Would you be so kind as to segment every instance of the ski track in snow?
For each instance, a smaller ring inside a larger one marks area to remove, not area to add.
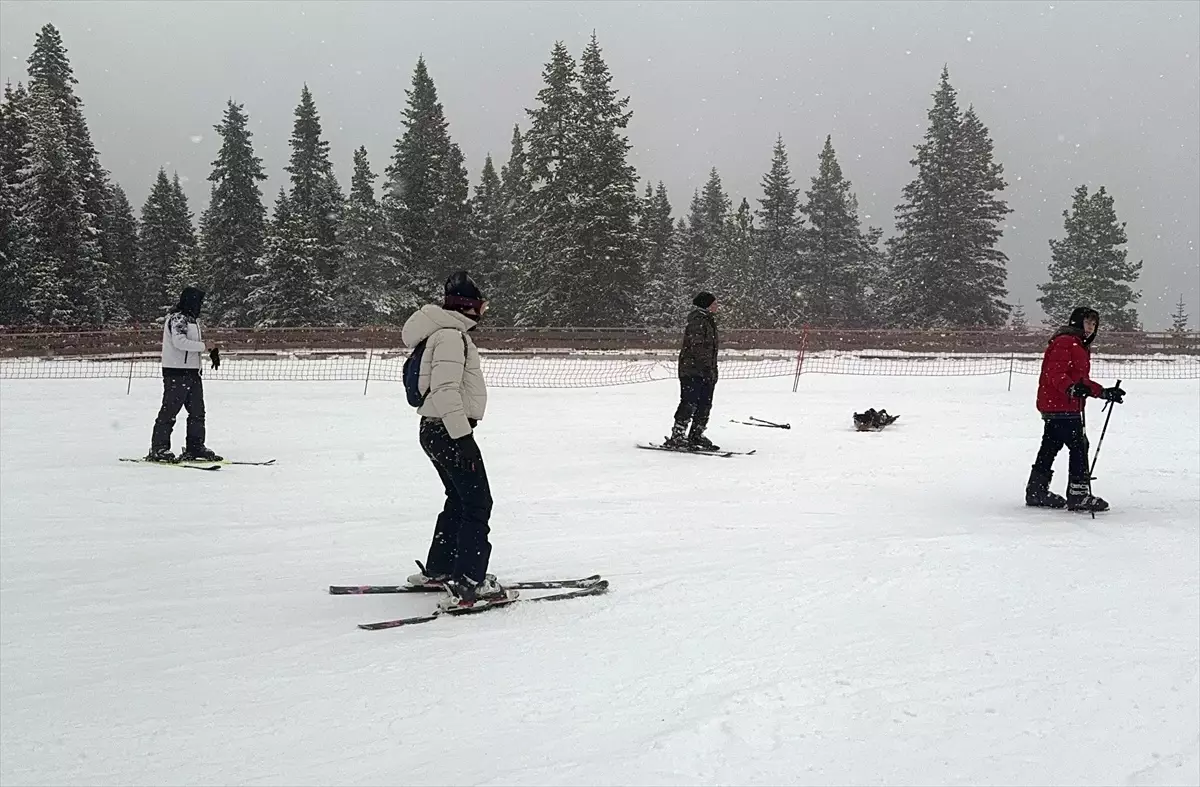
[[[1104,440],[1094,486],[1115,508],[1097,517],[1024,508],[1022,492],[1042,429],[1032,404],[1035,379],[994,377],[860,378],[813,375],[793,395],[789,379],[721,382],[709,435],[728,450],[758,449],[757,456],[717,459],[634,450],[666,433],[678,390],[671,381],[597,390],[494,390],[478,436],[495,492],[492,569],[503,581],[603,574],[613,582],[608,595],[375,633],[354,624],[426,611],[434,596],[330,597],[328,583],[400,582],[424,556],[442,493],[416,441],[416,417],[397,385],[376,385],[365,398],[358,383],[209,383],[209,444],[231,459],[279,459],[277,467],[228,467],[209,475],[115,461],[144,453],[161,391],[154,380],[123,381],[3,381],[0,393],[0,781],[9,784],[560,784],[1200,784],[1200,400],[1197,381],[1130,381]],[[903,416],[883,433],[855,433],[850,413],[873,406]],[[751,415],[792,424],[790,432],[730,424]],[[1055,489],[1066,484],[1066,451],[1056,463]],[[1090,438],[1098,440],[1103,417],[1093,402]]]

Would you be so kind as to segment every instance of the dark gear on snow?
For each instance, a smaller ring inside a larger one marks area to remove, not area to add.
[[[444,509],[438,517],[424,572],[431,576],[445,575],[459,580],[466,578],[478,583],[485,580],[492,547],[488,539],[490,517],[493,503],[488,479],[482,456],[472,434],[456,440],[451,439],[440,419],[422,418],[419,430],[420,443],[442,481],[446,495]]]
[[[188,414],[186,432],[185,453],[196,453],[205,448],[205,408],[202,378],[197,370],[163,368],[164,389],[162,403],[153,428],[151,446],[151,455],[169,452],[172,432],[180,409],[185,408]]]
[[[213,347],[209,352],[210,361],[213,369],[218,370],[221,363],[219,347]]]

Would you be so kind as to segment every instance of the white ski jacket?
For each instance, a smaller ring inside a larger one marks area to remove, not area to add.
[[[201,365],[201,354],[207,349],[201,338],[201,333],[198,323],[181,312],[172,312],[167,317],[164,323],[162,343],[162,366],[166,368],[199,370]]]
[[[476,323],[465,315],[431,304],[423,307],[408,319],[402,329],[402,341],[411,349],[428,338],[421,362],[418,389],[429,392],[418,412],[421,416],[441,419],[450,437],[456,440],[472,432],[471,420],[482,420],[486,410],[487,394],[478,351],[467,331]]]

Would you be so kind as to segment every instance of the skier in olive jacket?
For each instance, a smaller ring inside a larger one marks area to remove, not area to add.
[[[665,444],[669,448],[699,450],[720,450],[704,434],[708,423],[718,376],[717,354],[719,340],[715,314],[720,307],[715,296],[707,292],[700,292],[693,300],[693,308],[689,315],[679,356],[678,368],[681,390],[680,402],[675,413],[672,431]]]

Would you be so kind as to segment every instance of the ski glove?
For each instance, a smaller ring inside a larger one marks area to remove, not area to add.
[[[220,365],[220,360],[219,347],[213,347],[209,352],[210,359],[213,370],[218,370]]]
[[[1126,392],[1119,387],[1115,386],[1109,388],[1105,388],[1099,397],[1107,401],[1119,404],[1123,403],[1123,398]]]
[[[1068,388],[1067,392],[1069,396],[1079,398],[1085,398],[1091,396],[1092,394],[1090,387],[1084,382],[1077,382]]]
[[[475,471],[478,463],[482,459],[480,450],[471,433],[450,443],[454,449],[453,461],[455,466],[461,469]]]

